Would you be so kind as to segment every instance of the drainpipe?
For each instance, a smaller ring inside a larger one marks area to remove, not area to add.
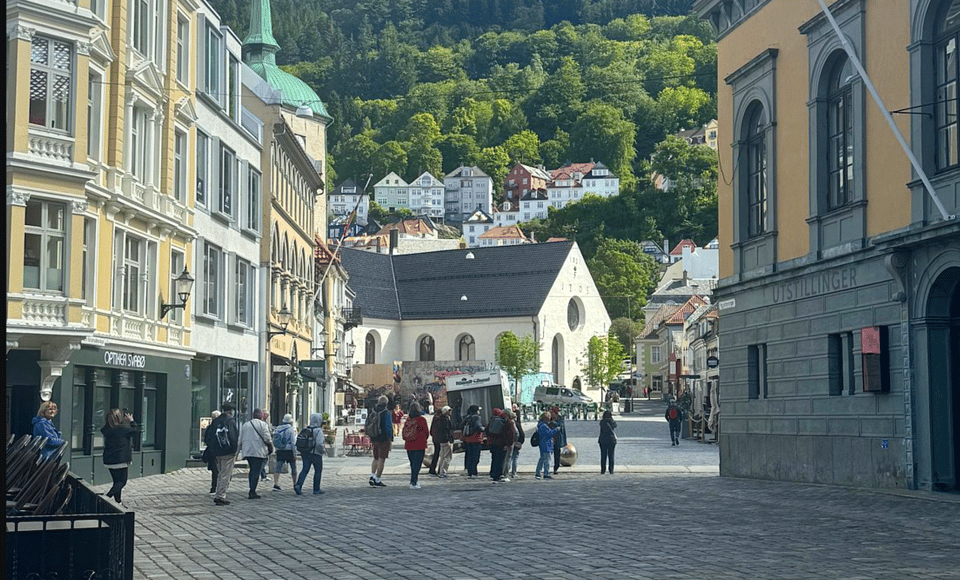
[[[891,129],[923,183],[928,194],[936,206],[944,221],[956,219],[956,215],[949,215],[916,157],[902,135],[872,82],[868,76],[852,46],[828,8],[824,0],[818,0],[822,11],[836,34],[849,58],[859,74],[881,112],[887,121]]]

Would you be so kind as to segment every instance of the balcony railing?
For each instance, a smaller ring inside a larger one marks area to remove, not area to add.
[[[342,312],[344,319],[344,331],[349,330],[362,324],[363,322],[361,310],[358,306],[357,308],[343,309]]]

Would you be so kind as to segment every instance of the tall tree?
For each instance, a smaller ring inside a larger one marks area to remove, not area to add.
[[[605,335],[591,337],[583,354],[584,364],[582,370],[586,383],[603,391],[609,383],[617,377],[622,369],[622,361],[625,357],[624,349],[616,338]]]
[[[659,269],[654,260],[644,253],[639,243],[633,241],[610,238],[602,238],[598,244],[596,253],[586,261],[609,314],[612,319],[626,317],[638,321],[642,316],[642,308],[646,303],[647,297],[656,285]]]
[[[632,122],[624,118],[621,111],[610,105],[591,101],[575,123],[571,131],[571,156],[578,159],[591,158],[601,161],[620,178],[621,187],[631,187],[634,180],[631,164],[635,154],[634,148],[635,128]]]

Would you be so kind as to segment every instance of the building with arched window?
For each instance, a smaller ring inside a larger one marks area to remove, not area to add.
[[[536,337],[540,344],[540,371],[553,374],[557,383],[571,386],[582,380],[583,355],[590,337],[606,334],[611,322],[576,242],[563,241],[550,243],[398,255],[390,255],[343,249],[341,259],[356,295],[354,304],[363,311],[363,323],[353,331],[353,342],[364,350],[354,358],[367,364],[390,364],[401,361],[466,361],[494,363],[497,337],[507,331]],[[597,399],[600,392],[589,392]]]
[[[960,64],[960,0],[913,0],[891,3],[845,0],[830,1],[830,19],[818,3],[787,0],[696,0],[694,10],[718,32],[718,128],[730,130],[719,138],[719,202],[720,280],[713,297],[720,310],[721,475],[892,488],[960,490],[960,224],[960,142],[958,94]],[[904,151],[888,120],[889,111],[909,150]],[[879,107],[871,95],[871,83],[885,104]]]

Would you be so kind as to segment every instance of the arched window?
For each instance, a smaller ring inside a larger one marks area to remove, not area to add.
[[[419,352],[418,361],[435,361],[435,344],[434,339],[430,336],[424,336],[420,341],[418,347],[418,354]]]
[[[767,168],[765,128],[767,121],[764,109],[758,102],[751,106],[745,126],[744,137],[746,172],[745,195],[747,204],[748,237],[755,237],[768,232],[767,209]]]
[[[558,335],[554,337],[552,344],[552,353],[551,360],[552,358],[551,370],[555,381],[559,383],[563,380],[561,373],[562,346],[560,342],[560,336]]]
[[[851,202],[854,172],[854,153],[852,95],[851,82],[854,75],[850,60],[844,54],[837,58],[827,77],[827,93],[826,122],[827,132],[826,167],[828,175],[827,194],[827,210],[834,209]]]
[[[960,47],[960,0],[945,2],[938,22],[935,55],[935,86],[936,90],[935,113],[937,164],[937,170],[949,169],[960,164],[958,153],[960,149],[960,133],[958,129],[958,79],[960,72],[958,54]]]
[[[476,349],[474,340],[471,335],[464,335],[459,339],[457,351],[458,360],[462,361],[475,360],[476,354]]]
[[[365,340],[364,364],[376,364],[376,341],[373,333],[367,333]]]

